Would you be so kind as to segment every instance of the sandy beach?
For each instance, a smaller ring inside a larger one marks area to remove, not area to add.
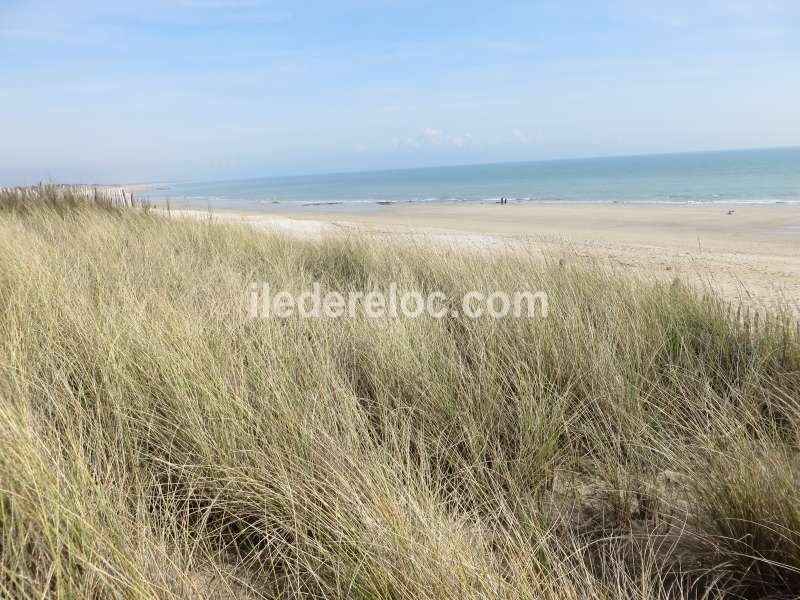
[[[711,286],[732,301],[774,312],[783,307],[800,314],[800,207],[788,205],[712,205],[594,204],[465,204],[433,203],[429,205],[401,205],[384,207],[377,211],[358,213],[309,212],[301,213],[252,213],[219,211],[214,216],[220,220],[243,222],[257,227],[284,230],[300,235],[315,235],[332,230],[359,230],[373,235],[421,240],[455,246],[507,247],[540,253],[544,260],[564,260],[568,265],[599,261],[612,269],[636,276],[669,280],[677,278],[694,285]],[[205,211],[172,211],[179,216],[205,216]]]

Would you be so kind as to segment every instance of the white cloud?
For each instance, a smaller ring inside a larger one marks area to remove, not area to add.
[[[419,140],[414,138],[408,137],[409,138],[395,139],[392,144],[395,148],[419,148],[423,145],[419,141]]]
[[[512,134],[517,141],[522,144],[526,145],[531,143],[530,137],[518,129],[513,129]]]
[[[442,139],[442,131],[434,128],[429,127],[425,128],[423,132],[424,136],[433,141],[438,141]]]
[[[455,135],[450,137],[449,140],[451,144],[457,147],[463,147],[467,145],[472,142],[473,136],[469,133],[463,133],[465,134]]]
[[[473,141],[473,137],[470,133],[452,134],[447,134],[442,129],[428,127],[423,130],[421,139],[419,145],[426,144],[436,146],[445,146],[464,147]]]
[[[396,148],[412,148],[416,149],[431,148],[442,148],[447,147],[460,148],[467,147],[473,144],[475,140],[474,136],[470,133],[450,134],[440,129],[432,127],[426,127],[417,135],[401,138],[395,138],[392,142],[392,146]]]

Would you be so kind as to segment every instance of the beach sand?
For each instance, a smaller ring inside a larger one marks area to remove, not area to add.
[[[641,277],[665,280],[679,279],[692,285],[712,287],[732,302],[776,312],[783,307],[800,315],[800,207],[788,205],[749,205],[559,204],[466,204],[434,203],[426,205],[397,205],[361,213],[263,213],[219,212],[214,216],[220,220],[244,222],[257,227],[282,230],[306,236],[334,230],[359,230],[371,235],[419,240],[453,246],[520,249],[540,254],[544,260],[563,260],[566,264],[601,263],[614,270]],[[174,211],[178,217],[207,214],[202,211]]]

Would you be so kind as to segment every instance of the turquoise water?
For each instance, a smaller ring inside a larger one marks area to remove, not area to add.
[[[153,198],[179,199],[202,207],[259,210],[291,209],[360,210],[395,203],[450,201],[465,202],[496,202],[502,195],[514,202],[627,202],[680,203],[777,203],[800,204],[800,148],[789,148],[545,161],[269,178],[202,183],[181,183],[162,186],[148,194]]]

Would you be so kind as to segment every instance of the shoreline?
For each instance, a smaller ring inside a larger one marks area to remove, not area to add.
[[[378,212],[386,210],[419,207],[500,206],[499,198],[467,199],[449,198],[417,200],[290,200],[235,198],[211,196],[161,196],[153,194],[147,198],[156,205],[171,204],[185,209],[231,211],[254,214],[294,212],[298,213],[321,214],[334,213],[338,215],[356,215],[366,212]],[[697,201],[693,200],[679,201],[640,199],[636,200],[586,199],[574,200],[556,199],[508,198],[507,206],[606,206],[687,207],[731,209],[753,207],[777,207],[800,208],[800,195],[796,198],[786,199],[731,200]],[[143,192],[159,191],[154,186],[142,184],[137,186],[105,186]],[[227,205],[214,206],[219,200]]]

